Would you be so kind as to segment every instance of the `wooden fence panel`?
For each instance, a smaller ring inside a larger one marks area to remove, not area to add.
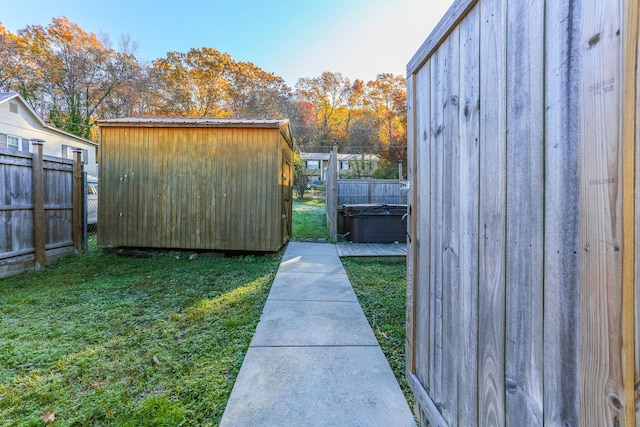
[[[479,426],[505,425],[505,383],[504,379],[505,319],[505,256],[506,196],[506,97],[505,84],[507,76],[504,60],[506,53],[506,35],[507,9],[505,0],[480,1],[481,26],[480,57],[481,76],[480,87],[481,135],[488,135],[481,140],[480,167],[480,209],[481,239],[479,255],[479,343],[478,353],[479,357]]]
[[[0,254],[1,260],[15,256],[20,256],[33,250],[32,232],[33,220],[32,189],[32,175],[31,171],[32,159],[29,155],[15,156],[4,150],[0,152],[0,178],[5,185],[0,187]],[[23,233],[22,224],[27,226]]]
[[[634,425],[640,418],[637,400],[640,369],[640,293],[637,214],[640,210],[640,165],[638,119],[638,3],[628,0],[577,0],[510,2],[506,0],[458,0],[408,65],[410,220],[407,279],[407,379],[416,397],[418,419],[426,425]]]
[[[635,320],[634,326],[635,354],[635,367],[634,378],[640,378],[640,273],[640,252],[638,249],[638,243],[640,240],[640,221],[637,220],[640,216],[640,197],[636,196],[634,208],[634,226],[635,230],[634,241],[634,273],[633,284]],[[640,142],[640,117],[637,116],[640,109],[640,93],[636,84],[635,89],[635,116],[631,116],[626,120],[634,120],[635,128],[635,187],[636,195],[640,185],[640,150],[638,146]],[[627,43],[632,44],[634,34],[636,38],[635,63],[635,68],[631,65],[627,64],[626,70],[629,72],[635,69],[635,81],[640,82],[640,40],[638,37],[640,23],[636,22],[634,26],[629,26],[635,31],[627,36]],[[629,3],[635,5],[635,10],[632,6],[627,14],[627,19],[638,14],[638,3]],[[636,426],[640,426],[640,405],[636,405],[635,412]],[[634,103],[634,100],[626,99],[625,107],[630,103]],[[625,281],[626,287],[631,285]],[[636,388],[635,392],[637,396],[639,392]],[[625,135],[625,141],[629,134]]]
[[[459,192],[460,188],[459,177],[460,148],[459,103],[460,72],[459,47],[459,28],[455,28],[442,46],[446,60],[443,64],[443,79],[442,92],[445,100],[442,105],[443,117],[442,147],[443,151],[443,231],[441,252],[442,256],[442,369],[441,377],[442,387],[442,402],[450,402],[442,407],[443,418],[456,422],[459,402],[457,398],[459,391],[458,382],[446,379],[458,378],[461,366],[459,340],[461,316],[459,301],[459,257],[460,247],[459,224]]]
[[[579,207],[578,156],[579,140],[577,115],[573,114],[579,101],[572,87],[571,76],[578,76],[580,71],[578,32],[568,30],[579,26],[580,2],[574,2],[568,5],[563,2],[547,2],[545,9],[545,93],[545,131],[544,230],[544,372],[544,425],[579,425],[578,406],[578,335],[574,332],[578,329],[579,249]]]
[[[480,136],[479,83],[479,9],[474,7],[460,25],[460,68],[461,72],[460,91],[460,181],[460,241],[459,259],[460,277],[459,296],[461,324],[458,332],[460,373],[458,379],[458,425],[475,425],[478,414],[478,389],[469,384],[477,384],[478,372],[477,340],[478,328],[478,281],[479,203],[478,198],[473,196],[479,194],[480,149],[479,140]]]
[[[42,145],[35,144],[34,153],[23,153],[0,149],[0,177],[6,185],[0,187],[0,278],[21,273],[25,271],[44,268],[47,264],[67,254],[82,251],[83,232],[82,179],[73,180],[75,163],[75,173],[81,177],[82,164],[78,155],[75,161],[42,155]],[[76,213],[74,224],[74,209]]]
[[[622,147],[620,123],[622,76],[622,41],[619,24],[624,23],[622,1],[601,2],[594,0],[584,0],[583,23],[581,30],[581,55],[583,62],[579,91],[582,100],[578,112],[581,124],[580,165],[580,238],[582,247],[580,269],[580,313],[590,313],[580,317],[580,419],[601,420],[602,424],[613,425],[625,419],[624,406],[625,402],[623,368],[624,364],[622,310],[622,263],[620,247],[622,243]]]
[[[400,189],[400,181],[391,179],[337,179],[338,193],[338,206],[342,206],[346,204],[406,204],[406,191]]]
[[[511,24],[507,37],[507,124],[509,131],[507,142],[507,213],[518,212],[507,217],[506,272],[506,335],[505,339],[506,411],[506,425],[542,425],[543,416],[543,287],[539,286],[543,278],[543,184],[543,129],[539,124],[543,122],[544,111],[543,96],[543,68],[544,39],[538,36],[544,32],[544,0],[509,3],[508,20]]]
[[[431,342],[428,357],[429,381],[426,385],[437,407],[442,405],[442,313],[442,261],[443,231],[442,226],[433,227],[433,223],[442,224],[443,206],[443,193],[442,188],[443,174],[443,111],[444,96],[442,87],[444,74],[442,55],[438,52],[433,57],[430,62],[432,87],[430,102],[431,120],[430,127],[432,134],[430,145],[430,177],[432,201],[430,205],[430,260],[428,305],[429,315],[429,338]]]

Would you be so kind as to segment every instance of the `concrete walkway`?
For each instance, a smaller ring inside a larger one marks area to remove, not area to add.
[[[262,316],[243,363],[221,421],[222,426],[415,426],[414,419],[395,378],[362,311],[333,244],[290,242],[286,250],[263,311]]]

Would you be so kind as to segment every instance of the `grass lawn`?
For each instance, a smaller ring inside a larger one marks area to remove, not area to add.
[[[218,425],[229,395],[256,326],[282,254],[261,257],[205,258],[189,259],[188,254],[173,252],[156,253],[148,260],[103,255],[92,239],[88,255],[65,258],[45,270],[0,280],[0,425],[43,426],[43,416],[55,414],[55,425],[107,425],[132,426]]]
[[[326,224],[325,203],[323,199],[294,199],[293,203],[292,232],[293,239],[298,240],[312,241],[323,240],[328,240],[329,236]]]
[[[175,426],[180,425],[218,425],[258,320],[283,252],[261,257],[205,258],[189,259],[188,253],[158,252],[149,259],[124,258],[103,254],[92,237],[89,254],[62,259],[41,272],[27,273],[0,281],[0,425],[42,426],[47,417],[55,419],[55,425]],[[345,266],[361,304],[388,359],[408,398],[404,374],[404,264],[387,264],[344,261]],[[293,238],[297,240],[328,239],[323,200],[294,201]]]

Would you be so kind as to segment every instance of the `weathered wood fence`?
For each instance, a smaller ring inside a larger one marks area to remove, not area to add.
[[[406,204],[407,200],[407,191],[401,188],[401,184],[400,180],[386,179],[337,179],[338,207],[348,204]]]
[[[337,240],[337,234],[338,224],[337,219],[338,203],[337,180],[338,182],[337,161],[337,151],[338,147],[336,142],[334,142],[328,165],[326,183],[326,202],[325,206],[326,212],[326,220],[329,233],[329,239],[334,244]]]
[[[326,211],[327,225],[331,242],[336,242],[339,223],[338,216],[344,204],[407,204],[407,192],[404,187],[402,180],[384,179],[338,179],[337,164],[337,143],[334,144],[328,163],[326,186]]]
[[[640,210],[640,164],[638,122],[638,2],[634,0],[561,0],[555,1],[457,0],[408,65],[409,205],[410,239],[407,262],[407,379],[416,397],[419,420],[435,425],[484,426],[559,425],[640,426],[639,393],[639,256],[635,245],[640,229],[634,218]]]
[[[43,156],[41,144],[35,143],[33,154],[0,149],[0,179],[4,183],[0,187],[0,277],[6,277],[34,269],[38,270],[43,268],[49,263],[67,254],[82,252],[83,240],[83,188],[81,151],[76,151],[74,160]]]

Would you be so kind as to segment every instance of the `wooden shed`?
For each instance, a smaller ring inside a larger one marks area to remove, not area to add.
[[[640,425],[639,299],[637,238],[640,232],[635,217],[640,212],[638,138],[638,2],[634,0],[559,0],[555,1],[457,0],[408,64],[409,218],[407,317],[407,379],[416,397],[418,418],[433,425],[486,426],[627,426]]]
[[[292,139],[288,120],[191,119],[181,118],[125,118],[100,121],[100,175],[98,229],[99,244],[124,247],[165,248],[222,251],[276,251],[291,238],[291,224],[293,160]]]

